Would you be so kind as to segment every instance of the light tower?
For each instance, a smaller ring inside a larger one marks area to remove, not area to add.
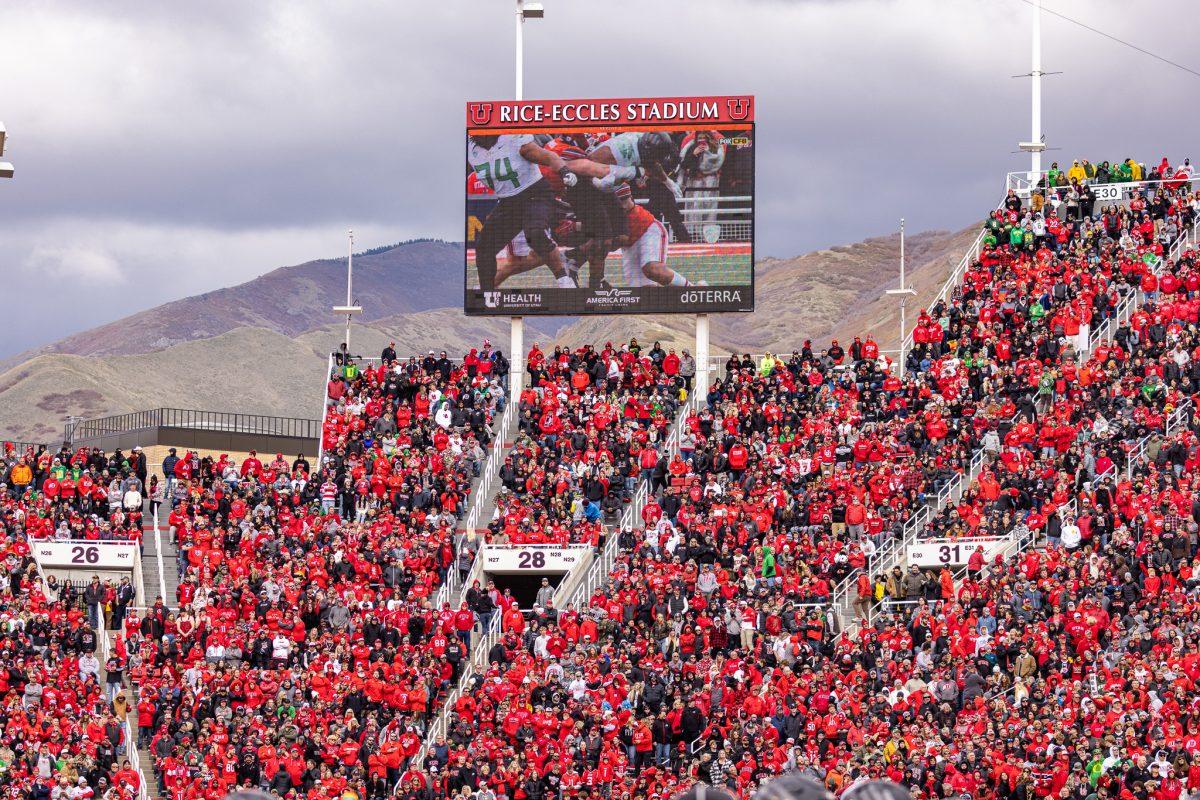
[[[1032,59],[1030,77],[1032,82],[1031,87],[1031,141],[1018,143],[1019,149],[1030,153],[1031,159],[1029,178],[1031,191],[1040,179],[1042,168],[1041,153],[1047,149],[1041,121],[1041,80],[1044,74],[1041,63],[1041,0],[1033,0],[1034,12],[1031,36],[1032,40]]]
[[[899,377],[904,378],[906,365],[906,350],[905,346],[906,332],[906,303],[908,298],[916,294],[915,290],[906,284],[905,271],[905,220],[901,217],[900,224],[900,253],[899,288],[886,290],[886,294],[899,297],[900,306],[899,327]]]
[[[348,233],[348,253],[346,279],[346,300],[344,305],[335,305],[332,309],[336,315],[345,316],[345,332],[344,337],[345,354],[349,357],[350,351],[351,323],[354,315],[362,313],[362,307],[356,304],[353,299],[352,280],[354,239],[352,228]]]

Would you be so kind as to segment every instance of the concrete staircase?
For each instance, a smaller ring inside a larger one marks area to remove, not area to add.
[[[144,530],[144,549],[142,559],[142,573],[147,606],[153,605],[155,598],[162,593],[165,605],[173,608],[176,604],[176,590],[178,586],[177,551],[175,545],[170,540],[170,535],[167,529],[160,528],[156,536],[153,521]],[[161,569],[158,547],[162,544]]]

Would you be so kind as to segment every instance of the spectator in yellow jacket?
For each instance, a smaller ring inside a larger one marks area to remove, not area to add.
[[[1075,183],[1083,183],[1087,178],[1086,172],[1078,160],[1075,160],[1068,171],[1067,176],[1069,181]]]
[[[9,479],[13,487],[15,493],[18,497],[23,495],[33,480],[32,468],[26,463],[26,459],[23,455],[11,469]]]

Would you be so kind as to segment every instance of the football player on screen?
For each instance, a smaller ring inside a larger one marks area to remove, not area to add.
[[[476,240],[476,260],[480,290],[491,291],[496,287],[497,256],[518,234],[523,233],[527,244],[551,270],[559,288],[577,288],[574,279],[567,274],[561,254],[550,237],[556,214],[554,193],[539,167],[546,166],[559,176],[565,185],[574,185],[579,180],[559,155],[540,146],[531,134],[473,135],[469,139],[467,151],[468,163],[481,183],[494,193],[499,200],[485,220]]]
[[[628,285],[635,287],[658,285],[683,287],[695,285],[707,285],[704,281],[693,283],[667,266],[667,231],[664,225],[645,208],[635,203],[629,185],[621,185],[614,194],[628,218],[628,232],[617,240],[622,250],[624,275]]]
[[[593,180],[594,185],[603,190],[612,191],[619,182],[645,177],[644,184],[650,213],[666,220],[677,241],[683,243],[691,242],[691,236],[685,224],[679,208],[680,190],[671,177],[680,165],[680,151],[668,133],[653,131],[620,133],[596,144],[587,154],[593,162],[618,166],[602,178]]]

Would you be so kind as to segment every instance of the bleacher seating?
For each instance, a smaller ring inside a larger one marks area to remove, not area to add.
[[[1194,251],[1175,242],[1195,225],[1199,199],[1186,181],[1159,184],[1123,207],[1092,207],[1078,178],[1054,176],[1028,200],[1013,193],[985,222],[981,249],[952,291],[918,315],[902,378],[869,337],[781,354],[731,356],[697,404],[682,354],[610,344],[525,353],[529,386],[505,387],[486,346],[455,362],[442,355],[375,362],[341,355],[329,378],[321,457],[311,476],[302,464],[200,462],[177,481],[167,524],[180,549],[180,595],[104,619],[116,629],[106,674],[135,693],[107,692],[89,671],[97,636],[85,623],[92,600],[115,606],[114,590],[58,586],[45,598],[25,538],[140,536],[140,523],[122,494],[139,466],[93,452],[40,456],[32,469],[6,454],[3,519],[9,580],[0,694],[11,736],[0,742],[1,783],[83,781],[93,791],[131,780],[118,748],[132,746],[113,725],[130,705],[158,793],[176,800],[220,797],[235,787],[260,787],[284,797],[532,800],[666,798],[700,780],[748,799],[762,782],[784,771],[807,772],[837,792],[867,777],[888,777],[938,800],[1179,800],[1200,785],[1200,734],[1196,730],[1197,630],[1200,431],[1192,411],[1200,380],[1200,279]],[[460,558],[455,541],[506,402],[517,404],[514,442],[493,466],[501,489],[485,536],[493,543],[583,543],[617,548],[612,570],[573,607],[520,610],[509,596],[467,592],[456,608],[437,593]],[[1009,551],[956,568],[877,570],[876,554],[911,533],[914,539],[1013,536]],[[498,612],[498,629],[475,669],[465,669],[484,614]],[[851,625],[832,603],[838,586],[856,593]],[[640,485],[649,491],[631,526],[618,525]],[[69,759],[29,758],[44,745],[68,750]],[[425,736],[448,697],[448,724]],[[666,443],[678,421],[677,453]]]

